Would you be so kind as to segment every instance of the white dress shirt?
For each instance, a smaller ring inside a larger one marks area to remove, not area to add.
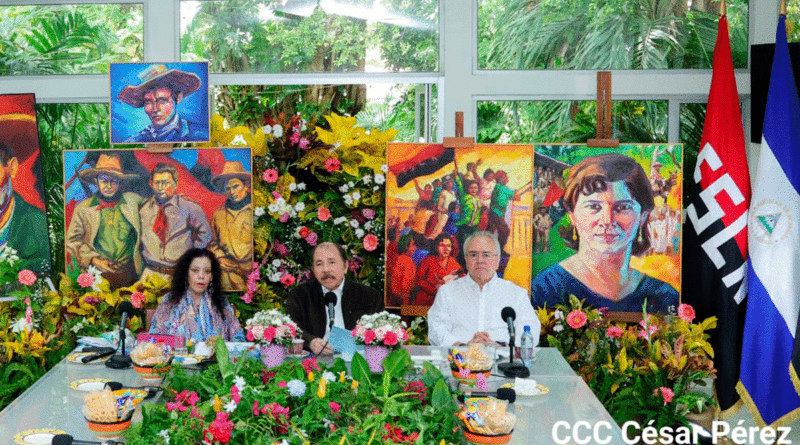
[[[500,279],[496,274],[482,288],[468,275],[441,286],[431,307],[428,312],[428,335],[431,345],[450,346],[458,342],[465,343],[472,339],[475,332],[486,331],[494,342],[509,342],[508,324],[501,317],[502,308],[509,306],[517,313],[514,325],[517,347],[525,325],[529,325],[534,338],[534,345],[539,343],[540,323],[534,311],[527,291],[508,280]]]
[[[345,325],[343,317],[342,306],[342,298],[344,283],[345,280],[343,279],[339,286],[335,289],[329,290],[320,284],[322,288],[323,297],[327,292],[334,292],[337,298],[334,307],[334,326],[340,328],[345,329]],[[324,339],[328,339],[330,332],[330,321],[329,319],[326,325],[326,330],[325,334]],[[327,313],[327,305],[326,307],[326,315]]]

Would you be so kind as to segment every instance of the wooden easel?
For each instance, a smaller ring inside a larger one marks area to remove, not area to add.
[[[456,112],[455,133],[455,137],[443,137],[443,148],[472,148],[475,144],[474,138],[464,137],[464,114],[461,110]]]
[[[612,133],[612,115],[611,92],[611,71],[598,71],[597,76],[597,121],[596,138],[587,140],[587,147],[619,147],[619,139],[611,139]]]
[[[151,154],[168,154],[173,152],[173,143],[155,143],[153,144],[145,144],[146,151]]]

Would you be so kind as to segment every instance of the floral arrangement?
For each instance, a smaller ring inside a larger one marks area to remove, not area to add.
[[[233,302],[246,319],[259,309],[277,309],[281,307],[290,287],[311,279],[310,265],[313,247],[324,241],[332,241],[343,246],[349,259],[350,272],[363,283],[382,290],[384,276],[383,245],[386,171],[385,146],[397,133],[393,130],[383,132],[366,130],[356,126],[356,118],[333,115],[322,116],[281,115],[274,119],[266,119],[263,127],[253,132],[243,127],[230,128],[221,117],[215,116],[212,122],[210,145],[240,144],[253,146],[253,186],[255,257],[254,267],[248,279],[248,290]]]
[[[252,318],[247,320],[245,327],[246,337],[248,341],[253,341],[262,344],[277,344],[288,346],[292,344],[293,339],[300,336],[302,332],[292,320],[286,315],[276,310],[265,310],[257,312]]]
[[[677,313],[658,316],[647,314],[643,307],[642,319],[636,324],[612,323],[605,308],[583,307],[583,303],[574,296],[570,296],[570,305],[539,309],[537,313],[542,325],[542,337],[552,347],[558,348],[576,373],[582,377],[616,421],[620,423],[635,418],[643,425],[653,419],[657,427],[685,424],[686,409],[680,407],[678,402],[686,394],[705,384],[705,379],[714,378],[716,372],[713,366],[713,350],[707,340],[706,330],[716,327],[716,317],[711,317],[699,323],[693,323],[696,314],[691,306],[682,303],[677,309]]]
[[[161,403],[142,405],[142,421],[133,425],[125,436],[127,445],[159,445],[180,443],[278,445],[320,444],[325,445],[384,443],[453,445],[463,443],[455,414],[457,407],[452,393],[438,369],[427,363],[422,371],[414,368],[408,352],[404,350],[393,351],[387,358],[385,374],[372,375],[364,358],[359,355],[354,355],[349,374],[347,365],[341,358],[329,364],[319,363],[313,358],[287,361],[278,367],[268,370],[258,361],[247,357],[234,364],[229,361],[224,342],[218,340],[215,349],[220,364],[200,373],[187,374],[184,370],[173,368],[165,384],[165,394]]]
[[[406,331],[406,324],[401,319],[399,315],[393,314],[386,311],[372,314],[366,314],[361,317],[352,331],[352,336],[355,337],[357,344],[370,345],[379,345],[388,347],[394,349],[398,348],[408,339],[408,335]]]

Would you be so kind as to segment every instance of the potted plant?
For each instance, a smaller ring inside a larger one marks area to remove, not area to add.
[[[365,345],[365,356],[372,372],[383,372],[382,362],[391,350],[399,348],[408,338],[405,322],[401,320],[400,316],[386,311],[373,314],[366,314],[361,317],[352,331],[352,336],[355,337],[356,343]]]
[[[289,316],[273,309],[256,312],[253,317],[247,320],[245,327],[247,341],[252,341],[261,345],[262,360],[267,367],[271,368],[280,365],[285,358],[286,348],[291,346],[294,339],[300,335],[301,331]]]
[[[711,431],[713,421],[716,414],[716,402],[711,395],[696,391],[692,391],[684,394],[677,398],[677,409],[685,416],[687,420],[703,427],[708,431]]]

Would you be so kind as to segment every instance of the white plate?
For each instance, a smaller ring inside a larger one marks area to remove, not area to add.
[[[194,365],[199,363],[203,358],[202,356],[192,355],[175,355],[173,361],[182,365]]]
[[[300,359],[304,359],[311,355],[311,351],[304,350],[302,353],[298,354],[288,354],[287,352],[286,356],[290,358]]]
[[[65,431],[53,429],[39,428],[41,429],[35,429],[27,430],[17,433],[14,437],[15,443],[23,445],[51,444],[54,436],[58,434],[65,434]]]
[[[81,391],[101,391],[105,388],[105,384],[111,380],[102,378],[90,378],[84,379],[76,380],[70,383],[70,388]]]

